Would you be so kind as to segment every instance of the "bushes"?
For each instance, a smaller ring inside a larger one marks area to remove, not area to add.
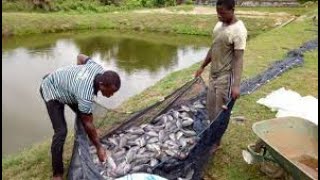
[[[32,11],[33,9],[33,4],[27,1],[14,1],[10,0],[12,1],[2,1],[2,10],[5,11]]]
[[[152,8],[153,7],[158,7],[171,6],[176,4],[176,0],[12,0],[2,1],[2,11],[29,11],[52,12],[60,12],[58,11],[67,12],[107,12],[132,9],[144,7]]]

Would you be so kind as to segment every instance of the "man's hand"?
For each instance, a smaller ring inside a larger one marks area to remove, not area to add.
[[[204,70],[205,69],[201,67],[196,71],[195,76],[195,77],[199,77],[202,73]]]
[[[77,57],[77,65],[82,65],[86,63],[87,58],[89,58],[89,56],[83,54],[79,54]]]
[[[231,89],[231,95],[234,100],[240,97],[240,87],[238,86],[232,86]]]
[[[100,145],[97,149],[97,155],[100,161],[101,162],[105,162],[107,158],[107,154],[105,149],[101,146]]]

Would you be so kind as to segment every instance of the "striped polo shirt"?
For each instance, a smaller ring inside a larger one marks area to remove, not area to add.
[[[62,103],[67,104],[78,104],[78,108],[80,112],[88,114],[92,113],[93,104],[94,88],[94,79],[96,75],[104,73],[103,67],[92,60],[88,58],[86,64],[80,65],[75,65],[63,67],[60,68],[50,74],[42,81],[41,86],[44,100],[47,102],[51,100],[57,100]]]

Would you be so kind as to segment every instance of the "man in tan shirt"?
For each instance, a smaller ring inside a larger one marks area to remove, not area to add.
[[[211,62],[211,66],[209,78],[209,85],[207,99],[207,105],[209,117],[211,121],[215,119],[219,112],[224,109],[228,99],[232,98],[237,99],[240,95],[240,85],[243,62],[243,58],[244,50],[246,46],[247,32],[245,25],[241,20],[237,19],[234,13],[235,4],[235,0],[218,0],[216,6],[217,13],[219,21],[218,21],[213,30],[213,42],[202,65],[197,71],[195,75],[196,77],[200,76],[206,66]],[[220,140],[213,146],[212,152],[216,151],[220,145]]]

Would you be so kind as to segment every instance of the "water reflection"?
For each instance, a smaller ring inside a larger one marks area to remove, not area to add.
[[[40,141],[46,137],[51,137],[52,133],[51,124],[42,100],[39,95],[38,91],[42,76],[47,73],[53,71],[59,67],[76,63],[76,55],[81,52],[89,55],[106,69],[117,71],[122,79],[122,87],[112,98],[104,98],[99,94],[96,101],[108,108],[115,108],[128,98],[137,94],[155,83],[169,73],[189,66],[203,59],[208,49],[210,38],[198,38],[191,36],[174,36],[154,34],[137,34],[110,32],[72,33],[33,36],[7,39],[2,40],[3,45],[2,54],[2,100],[3,136],[2,142],[3,147],[2,152],[4,154],[14,153],[20,148],[32,143]],[[73,127],[73,116],[69,108],[66,112],[69,129]]]
[[[115,61],[117,67],[122,70],[129,74],[143,70],[147,70],[152,73],[159,71],[159,69],[164,68],[168,68],[173,66],[177,64],[178,59],[177,54],[178,50],[178,46],[171,45],[165,44],[157,44],[144,40],[140,40],[125,38],[121,39],[113,37],[96,36],[96,37],[85,39],[75,41],[79,47],[80,51],[89,54],[100,54],[102,60],[108,63]]]

